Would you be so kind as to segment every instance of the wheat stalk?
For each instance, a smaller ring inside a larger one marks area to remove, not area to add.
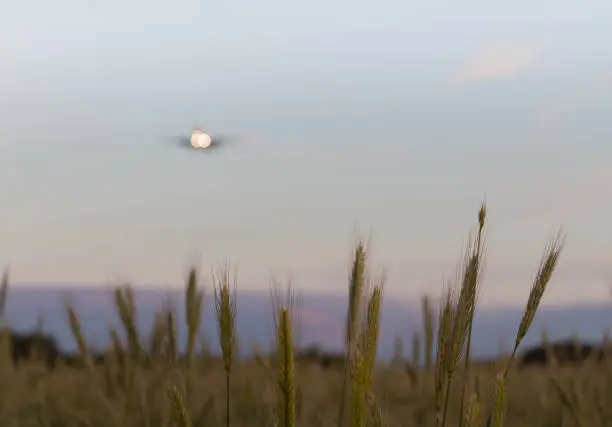
[[[432,309],[430,299],[426,294],[422,299],[423,328],[425,352],[425,367],[426,371],[430,371],[432,366],[433,360],[434,331],[435,314]]]
[[[460,402],[460,415],[464,414],[465,396],[466,396],[470,367],[470,359],[471,347],[472,327],[479,287],[478,287],[481,276],[483,265],[483,233],[486,217],[486,205],[482,204],[478,214],[478,219],[479,227],[474,249],[469,258],[464,272],[462,290],[465,289],[467,296],[466,300],[467,322],[467,340],[465,352],[465,363],[462,388]],[[464,418],[460,417],[460,427],[462,427]]]
[[[75,309],[72,305],[67,305],[66,310],[67,314],[71,331],[77,343],[80,355],[86,367],[91,374],[94,374],[94,369],[92,361],[85,337],[82,331],[82,327]]]
[[[9,283],[9,270],[7,266],[3,272],[0,283],[0,351],[0,363],[10,368],[13,366],[12,352],[11,335],[7,318],[6,320],[5,312],[6,304],[8,299]]]
[[[294,363],[294,348],[292,334],[291,315],[289,311],[284,305],[279,308],[278,318],[279,317],[276,336],[276,342],[278,354],[278,423],[279,427],[295,427],[296,405],[296,393]]]
[[[215,311],[221,350],[226,378],[226,427],[229,427],[230,421],[230,380],[236,344],[235,321],[236,312],[235,299],[235,291],[237,282],[235,273],[231,276],[229,261],[225,261],[212,275],[215,303]]]
[[[193,363],[195,349],[198,332],[200,327],[202,307],[203,297],[203,292],[197,289],[197,270],[191,267],[188,277],[185,296],[185,305],[186,309],[185,318],[188,332],[187,341],[187,366],[191,367]]]
[[[128,346],[130,358],[133,358],[136,363],[141,359],[142,352],[136,320],[137,316],[135,303],[133,293],[133,288],[128,284],[115,288],[114,296],[115,298],[115,305],[122,324],[125,330],[128,341]]]
[[[540,262],[535,278],[532,283],[531,289],[525,309],[516,335],[514,348],[510,358],[507,363],[504,374],[506,376],[520,344],[522,340],[527,333],[531,325],[553,273],[558,263],[560,256],[565,245],[565,238],[560,230],[556,236],[549,244],[546,248]]]
[[[345,416],[345,410],[347,395],[347,390],[352,380],[353,381],[351,373],[355,368],[353,365],[359,361],[353,360],[355,354],[356,336],[358,332],[360,319],[359,314],[361,310],[366,276],[367,252],[363,241],[359,240],[355,246],[353,259],[349,277],[348,307],[345,328],[345,356],[344,373],[341,392],[341,397],[338,421],[338,427],[342,427]]]
[[[174,423],[178,427],[191,427],[191,421],[189,415],[185,406],[183,398],[178,390],[176,386],[172,385],[169,389],[167,393],[171,403],[172,407],[172,414]]]

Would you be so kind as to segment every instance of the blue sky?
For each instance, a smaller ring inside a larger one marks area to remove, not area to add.
[[[454,271],[481,200],[486,196],[490,215],[486,284],[481,297],[485,304],[523,303],[545,244],[562,225],[569,241],[547,301],[554,303],[607,299],[612,269],[612,235],[608,232],[612,209],[612,33],[609,28],[612,6],[602,2],[513,2],[507,5],[476,2],[422,4],[394,1],[371,4],[350,1],[289,3],[273,0],[251,3],[179,0],[139,2],[58,0],[51,2],[15,2],[0,17],[0,179],[3,201],[0,216],[0,263],[10,263],[16,282],[99,283],[126,277],[139,283],[178,283],[188,262],[197,255],[204,265],[215,264],[228,255],[239,268],[241,287],[266,287],[271,275],[290,278],[303,289],[342,289],[356,229],[372,234],[373,264],[387,269],[389,292],[410,296],[438,290],[443,276]],[[169,148],[168,138],[189,133],[194,125],[216,132],[249,135],[248,141],[208,157]]]

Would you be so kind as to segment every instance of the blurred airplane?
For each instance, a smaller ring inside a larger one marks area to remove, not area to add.
[[[238,138],[237,136],[219,135],[213,135],[206,133],[200,129],[198,128],[193,130],[190,139],[185,136],[172,138],[174,145],[180,148],[195,150],[211,150],[225,145],[229,142],[233,142],[244,138]]]

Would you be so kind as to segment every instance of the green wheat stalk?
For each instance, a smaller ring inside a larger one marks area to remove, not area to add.
[[[425,352],[425,368],[428,372],[432,369],[433,357],[434,329],[435,315],[431,306],[431,302],[429,297],[426,294],[422,299],[423,328]]]
[[[278,323],[276,337],[276,342],[278,354],[278,407],[277,411],[278,415],[278,423],[279,427],[294,427],[296,415],[296,393],[294,363],[294,348],[292,334],[291,315],[289,311],[285,306],[281,306],[278,315]]]
[[[178,427],[191,427],[191,421],[188,413],[182,396],[176,386],[172,385],[169,389],[167,393],[171,403],[172,411],[172,417],[174,424]]]
[[[505,398],[505,389],[506,379],[520,343],[529,330],[554,271],[558,263],[560,256],[565,245],[565,238],[560,230],[556,236],[547,246],[542,257],[534,280],[533,280],[530,292],[521,321],[518,328],[512,353],[506,364],[505,368],[496,383],[496,403],[493,409],[493,413],[488,416],[487,426],[494,426],[501,427],[503,420],[503,414],[499,414],[503,409],[503,405],[498,402]]]
[[[86,367],[90,374],[94,374],[94,368],[92,360],[82,328],[76,311],[72,305],[67,305],[66,310],[67,314],[71,331],[77,343],[79,353]]]
[[[115,288],[114,297],[115,306],[122,324],[126,333],[130,358],[137,362],[141,359],[142,351],[136,320],[137,316],[132,286],[128,285],[124,285]]]
[[[214,289],[215,307],[216,318],[218,329],[219,341],[222,352],[226,384],[226,427],[230,426],[230,379],[232,371],[232,366],[235,354],[236,340],[235,322],[236,310],[235,290],[237,282],[236,275],[231,276],[229,261],[225,261],[217,270],[212,272],[212,277]]]
[[[8,299],[9,283],[9,270],[7,266],[3,272],[0,282],[0,344],[1,348],[0,363],[9,368],[13,366],[12,352],[11,335],[8,323],[5,314],[6,304]]]
[[[468,296],[467,307],[466,306],[468,327],[467,334],[467,339],[464,362],[465,362],[460,404],[460,415],[464,414],[465,399],[469,378],[470,364],[471,342],[473,321],[478,293],[478,286],[483,265],[483,234],[486,218],[486,205],[482,204],[478,214],[478,219],[479,227],[474,250],[471,254],[468,260],[463,279],[462,292],[465,291]],[[460,427],[463,426],[464,417],[460,417]]]
[[[367,254],[364,241],[359,240],[355,246],[353,259],[349,277],[348,307],[345,328],[345,361],[338,421],[338,427],[342,427],[345,417],[345,409],[347,397],[347,391],[352,380],[351,372],[356,369],[353,365],[360,361],[354,359],[356,350],[355,346],[360,320],[359,314],[362,306],[362,301],[366,279],[366,272]]]
[[[197,271],[195,268],[191,268],[188,276],[185,299],[186,313],[186,319],[185,319],[188,331],[187,342],[187,366],[191,367],[193,364],[196,342],[200,326],[203,297],[203,292],[197,288]]]

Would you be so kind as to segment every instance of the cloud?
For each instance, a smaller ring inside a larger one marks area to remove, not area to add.
[[[453,85],[460,86],[471,85],[486,80],[514,76],[526,70],[532,63],[538,50],[537,46],[531,45],[520,45],[504,43],[498,43],[488,46],[482,50],[455,75],[452,79]]]

